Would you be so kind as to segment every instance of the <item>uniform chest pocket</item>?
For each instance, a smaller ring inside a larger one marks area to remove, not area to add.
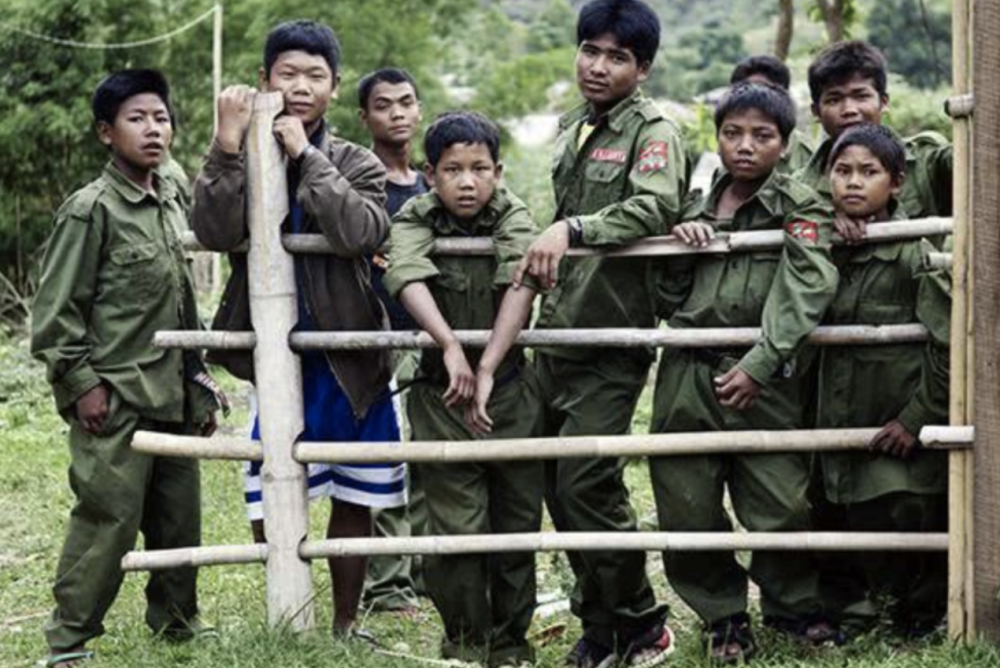
[[[169,274],[160,255],[160,248],[155,242],[124,245],[110,249],[107,271],[111,274],[108,281],[119,290],[122,301],[140,301],[157,292],[171,287]]]
[[[624,176],[626,172],[625,165],[617,162],[590,160],[585,167],[585,178],[589,182],[605,185],[612,184],[621,180]]]
[[[891,303],[880,301],[873,301],[859,300],[857,307],[857,324],[872,324],[876,325],[897,324],[904,324],[916,321],[914,310],[910,305]]]
[[[779,250],[764,251],[754,252],[746,265],[747,277],[746,289],[758,309],[762,309],[770,292],[783,253]]]

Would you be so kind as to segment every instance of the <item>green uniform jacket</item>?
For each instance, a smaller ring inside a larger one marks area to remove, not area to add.
[[[898,200],[903,212],[910,218],[920,218],[952,215],[952,198],[953,150],[951,144],[940,134],[933,132],[924,132],[902,140],[906,153],[906,178]],[[827,138],[816,150],[806,167],[797,173],[796,177],[812,187],[827,199],[831,197],[829,181],[826,175],[826,164],[834,143],[833,139]]]
[[[925,424],[947,424],[949,392],[949,334],[951,281],[947,271],[928,269],[927,256],[934,248],[926,241],[903,241],[894,243],[838,248],[833,255],[841,271],[840,287],[825,320],[831,324],[887,324],[924,323],[930,334],[930,342],[871,346],[825,347],[820,354],[817,426],[823,428],[879,427],[897,419],[916,436]],[[824,453],[821,458],[827,498],[834,503],[864,502],[892,492],[943,493],[947,490],[947,453],[923,451],[905,461],[885,456],[872,457],[853,453]]]
[[[33,308],[31,346],[34,356],[45,363],[59,412],[68,418],[78,398],[104,380],[121,398],[146,418],[179,423],[184,420],[185,386],[185,354],[180,350],[163,350],[151,345],[156,330],[199,329],[191,275],[181,246],[180,233],[186,229],[190,198],[177,177],[155,174],[158,196],[144,191],[109,163],[100,177],[72,195],[59,209],[42,268],[42,275]],[[188,377],[201,368],[200,358],[188,353]],[[198,417],[204,417],[205,403]]]
[[[812,140],[809,135],[795,128],[790,136],[788,146],[779,164],[778,171],[785,174],[794,174],[805,168],[810,162],[815,151]]]
[[[832,230],[831,211],[811,189],[784,175],[774,171],[757,192],[737,210],[732,220],[715,220],[714,214],[719,198],[733,177],[723,173],[716,181],[696,217],[710,222],[719,233],[780,229],[785,231],[783,249],[699,256],[695,262],[690,293],[669,320],[669,326],[678,328],[763,326],[763,338],[742,357],[738,366],[762,386],[780,370],[786,374],[805,340],[819,323],[836,290],[838,277],[830,255]]]
[[[678,130],[656,104],[637,91],[605,115],[580,149],[576,149],[580,128],[589,118],[586,104],[566,114],[560,121],[561,131],[556,144],[553,178],[557,207],[555,220],[580,216],[585,246],[613,246],[649,236],[666,235],[679,219],[686,190],[686,158]],[[538,326],[543,328],[654,327],[655,321],[649,284],[650,260],[639,258],[610,259],[590,257],[565,259],[558,284],[544,300]],[[599,350],[562,347],[545,351],[549,354],[581,360],[603,353]]]
[[[390,231],[390,250],[385,285],[390,295],[397,298],[406,285],[416,282],[426,282],[442,315],[454,330],[491,330],[505,289],[511,282],[514,271],[539,231],[525,204],[501,185],[480,213],[472,220],[459,220],[447,212],[435,191],[410,200],[394,218]],[[490,236],[494,243],[495,255],[471,257],[433,255],[436,238]],[[447,382],[447,372],[443,364],[441,351],[434,349],[422,353],[421,374],[435,382]],[[513,372],[523,361],[523,352],[515,347],[496,371],[498,380]],[[477,366],[482,350],[469,354],[468,360],[473,369]]]

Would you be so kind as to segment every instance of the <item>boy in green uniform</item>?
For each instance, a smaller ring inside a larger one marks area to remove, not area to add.
[[[647,259],[584,257],[561,262],[569,246],[614,246],[648,236],[666,234],[679,217],[686,188],[686,160],[677,129],[638,88],[648,77],[659,43],[660,27],[656,14],[638,0],[595,0],[582,8],[578,21],[577,84],[586,103],[561,118],[553,171],[557,207],[556,220],[529,249],[515,283],[527,272],[548,288],[537,326],[543,328],[650,328],[655,326],[648,276],[651,266]],[[666,608],[657,604],[645,571],[644,552],[589,551],[568,554],[576,579],[571,611],[583,620],[583,635],[567,658],[567,664],[587,668],[612,662],[617,651],[628,666],[659,664],[673,649],[670,630],[664,626]],[[561,347],[536,351],[535,363],[544,409],[543,433],[549,437],[629,433],[633,413],[654,356],[652,351]],[[545,501],[558,531],[635,531],[636,522],[623,479],[623,458],[576,458],[547,462]]]
[[[813,113],[822,126],[827,136],[817,149],[809,163],[795,176],[829,199],[830,193],[827,168],[833,142],[849,127],[862,123],[880,124],[889,104],[885,58],[877,48],[861,40],[833,44],[819,54],[810,66],[808,74]],[[896,200],[909,218],[952,215],[952,199],[953,152],[950,143],[937,132],[923,132],[903,140],[906,153],[906,180]],[[860,239],[863,226],[856,225],[848,218],[838,215],[835,220],[836,231],[850,241]]]
[[[789,92],[791,81],[791,75],[787,65],[773,55],[766,54],[747,57],[736,64],[731,74],[730,84],[735,85],[743,82],[768,83]],[[814,150],[811,140],[808,135],[796,128],[792,133],[778,167],[780,173],[793,174],[806,166],[811,158]]]
[[[932,247],[927,241],[911,240],[873,245],[840,247],[833,254],[843,279],[825,321],[836,325],[924,323],[931,337],[927,343],[823,348],[820,355],[817,428],[883,427],[870,444],[874,457],[847,453],[823,453],[820,458],[825,499],[832,506],[824,530],[903,532],[947,530],[947,455],[943,452],[927,452],[919,449],[919,431],[924,425],[948,422],[950,279],[947,271],[929,269],[927,259]],[[896,628],[906,634],[919,635],[933,630],[943,620],[947,591],[947,560],[944,554],[900,553],[867,553],[859,556],[842,573],[834,589],[843,615],[853,621],[875,621],[870,593],[889,593],[897,605],[890,615]],[[907,151],[886,127],[864,124],[844,131],[831,148],[829,176],[835,208],[863,228],[869,223],[903,218],[903,212],[895,199],[904,186]]]
[[[77,500],[71,515],[54,588],[56,608],[45,630],[50,652],[46,665],[68,668],[94,656],[84,645],[104,632],[103,618],[116,597],[123,578],[120,561],[142,531],[147,549],[181,548],[200,545],[200,487],[197,461],[140,454],[131,449],[132,434],[139,429],[179,434],[213,433],[216,389],[196,353],[155,348],[151,341],[156,330],[199,329],[192,280],[179,238],[186,226],[189,200],[178,179],[163,172],[173,133],[168,83],[160,72],[153,70],[124,70],[107,77],[94,92],[93,109],[98,136],[112,156],[100,177],[72,195],[59,210],[47,250],[33,310],[31,345],[34,356],[45,363],[59,413],[69,422],[70,482]],[[147,589],[147,623],[155,632],[181,639],[191,637],[197,627],[196,568],[152,572]]]
[[[732,430],[792,429],[805,427],[805,400],[810,389],[799,352],[807,336],[817,326],[837,287],[837,272],[830,259],[831,213],[812,190],[775,171],[795,122],[793,103],[782,89],[762,84],[741,84],[732,88],[717,108],[715,119],[724,171],[717,178],[701,209],[692,216],[711,222],[686,222],[674,227],[674,233],[691,246],[705,246],[715,233],[783,229],[783,249],[697,257],[685,293],[664,295],[680,308],[661,310],[672,328],[763,326],[763,338],[750,349],[667,349],[662,356],[656,383],[652,429],[653,433]],[[796,454],[738,455],[705,455],[649,459],[661,531],[729,531],[732,526],[722,500],[727,487],[739,521],[750,531],[807,531],[811,523],[806,495],[810,477],[809,456]],[[756,651],[747,611],[747,573],[731,552],[666,552],[663,559],[671,586],[706,623],[712,659],[728,663],[745,660]],[[761,605],[765,622],[812,642],[829,639],[834,630],[821,620],[817,574],[807,554],[754,553],[748,573],[761,588]]]
[[[528,285],[510,289],[513,272],[538,231],[524,204],[500,184],[499,133],[495,125],[478,114],[461,112],[442,115],[428,130],[425,138],[426,175],[434,191],[410,201],[394,219],[386,286],[442,348],[423,352],[418,377],[424,381],[412,387],[407,408],[414,440],[469,440],[475,437],[465,418],[477,384],[495,389],[486,408],[493,438],[525,438],[535,432],[538,410],[521,349],[496,357],[494,343],[481,355],[463,350],[452,330],[520,328],[529,317],[535,289]],[[486,662],[491,666],[516,665],[534,658],[526,637],[535,605],[535,558],[533,553],[506,553],[494,555],[429,556],[425,562],[425,584],[444,622],[443,657]],[[434,533],[444,535],[540,531],[543,464],[535,460],[495,463],[418,463],[424,485],[430,523]],[[495,254],[484,257],[434,256],[435,238],[485,236],[493,238]]]

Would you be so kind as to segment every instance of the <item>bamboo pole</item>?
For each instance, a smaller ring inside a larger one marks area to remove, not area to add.
[[[221,95],[222,87],[223,62],[224,10],[222,1],[216,3],[214,7],[213,36],[213,126],[214,130],[218,130],[218,102]],[[222,281],[221,257],[217,254],[213,254],[210,267],[210,292],[214,294],[219,291]]]
[[[266,544],[252,544],[250,545],[214,546],[163,550],[141,551],[128,552],[122,560],[121,567],[124,572],[162,570],[181,567],[194,567],[228,565],[235,565],[267,562],[268,549]]]
[[[665,256],[729,253],[781,249],[783,242],[783,232],[779,230],[721,233],[705,248],[688,246],[673,236],[649,237],[625,246],[608,248],[574,248],[569,250],[569,256],[589,256],[598,255],[612,257]],[[904,221],[872,224],[866,227],[866,242],[876,243],[952,234],[952,222],[950,218],[936,217]],[[435,239],[435,252],[439,254],[467,256],[490,256],[494,254],[491,240],[487,237]],[[333,252],[326,238],[319,234],[296,234],[283,236],[283,245],[290,253],[316,254]],[[205,251],[204,247],[199,244],[192,233],[183,236],[185,249],[189,251]],[[844,242],[836,237],[834,243],[839,245]]]
[[[865,550],[921,552],[944,551],[948,546],[948,534],[912,533],[754,532],[545,532],[541,533],[522,533],[407,537],[351,538],[304,542],[300,547],[300,557],[306,560],[368,555],[501,553],[506,552],[548,552],[604,550],[627,551],[696,551],[747,550],[844,552]],[[225,565],[259,562],[265,560],[266,546],[258,545],[201,547],[128,553],[121,563],[124,571],[156,570],[195,565],[202,566]]]
[[[761,336],[760,328],[639,329],[600,329],[550,330],[531,330],[520,333],[516,345],[531,347],[545,346],[602,347],[665,347],[676,348],[751,347]],[[326,350],[407,349],[436,348],[437,344],[427,333],[419,331],[377,331],[293,333],[290,337],[291,348],[296,351],[322,349]],[[918,324],[898,325],[844,325],[819,327],[808,339],[811,344],[827,346],[844,345],[880,345],[892,343],[919,343],[927,340],[926,328]],[[253,332],[160,331],[154,337],[154,346],[165,348],[251,349],[255,344]],[[489,330],[459,330],[454,333],[465,347],[485,347],[489,336]]]
[[[953,258],[952,253],[938,253],[930,253],[928,261],[930,267],[934,269],[947,269],[949,270],[953,268]]]
[[[258,406],[261,436],[267,454],[262,470],[263,507],[268,548],[267,569],[268,620],[271,627],[287,624],[294,630],[311,630],[315,625],[310,565],[299,558],[298,547],[308,534],[307,480],[305,468],[293,458],[294,444],[303,427],[303,403],[300,359],[288,347],[288,336],[298,319],[294,260],[281,246],[280,226],[288,211],[287,181],[282,152],[273,135],[273,118],[284,109],[281,93],[256,95],[252,120],[247,137],[247,170],[249,234],[249,293],[251,318],[257,341],[254,351],[255,384],[260,388]]]
[[[949,409],[949,421],[952,426],[970,424],[967,408],[967,333],[966,324],[968,309],[967,283],[968,277],[969,201],[970,141],[968,116],[953,117],[954,143],[953,224],[953,295],[950,340],[950,369],[951,375]],[[970,639],[970,598],[968,589],[971,571],[968,567],[970,548],[968,540],[971,529],[967,514],[971,496],[967,474],[969,453],[953,452],[949,457],[949,536],[948,633],[953,640]],[[953,64],[953,96],[962,96],[969,93],[969,0],[954,0],[952,24]]]
[[[864,450],[879,428],[862,429],[680,433],[613,436],[584,436],[523,439],[455,441],[414,441],[403,444],[385,443],[298,443],[295,454],[300,461],[375,463],[403,460],[411,462],[490,461],[570,457],[670,456],[713,453],[756,453]],[[183,436],[138,430],[133,439],[132,448],[151,455],[198,458],[261,461],[264,451],[259,442],[247,438]],[[947,450],[971,447],[973,436],[972,427],[926,426],[919,434],[923,448],[937,450]]]

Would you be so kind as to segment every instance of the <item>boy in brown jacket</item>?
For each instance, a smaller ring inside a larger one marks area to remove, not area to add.
[[[283,93],[286,112],[275,121],[274,132],[287,155],[290,211],[282,227],[288,233],[322,233],[332,247],[334,254],[295,256],[299,308],[298,331],[378,330],[386,327],[386,316],[371,286],[367,258],[384,242],[390,221],[385,211],[385,168],[372,152],[328,134],[323,117],[338,83],[339,46],[331,28],[311,21],[293,21],[276,26],[267,38],[260,78],[260,90]],[[300,441],[399,441],[399,430],[389,388],[391,369],[387,351],[315,351],[302,354],[304,426]],[[236,85],[219,96],[219,127],[195,186],[192,226],[201,244],[214,251],[234,251],[247,237],[244,196],[246,177],[242,142],[250,121],[254,90]],[[406,503],[405,465],[399,464],[357,466],[343,465],[309,466],[310,496],[330,496],[333,501],[328,537],[370,536],[372,507],[394,507]],[[333,588],[335,633],[349,633],[356,616],[366,570],[365,557],[329,559]],[[212,329],[231,331],[251,331],[246,257],[232,253],[232,273]],[[247,466],[246,495],[256,541],[264,541],[258,462]],[[216,353],[212,359],[240,378],[254,380],[249,352]],[[257,438],[259,427],[255,418],[252,437]]]

